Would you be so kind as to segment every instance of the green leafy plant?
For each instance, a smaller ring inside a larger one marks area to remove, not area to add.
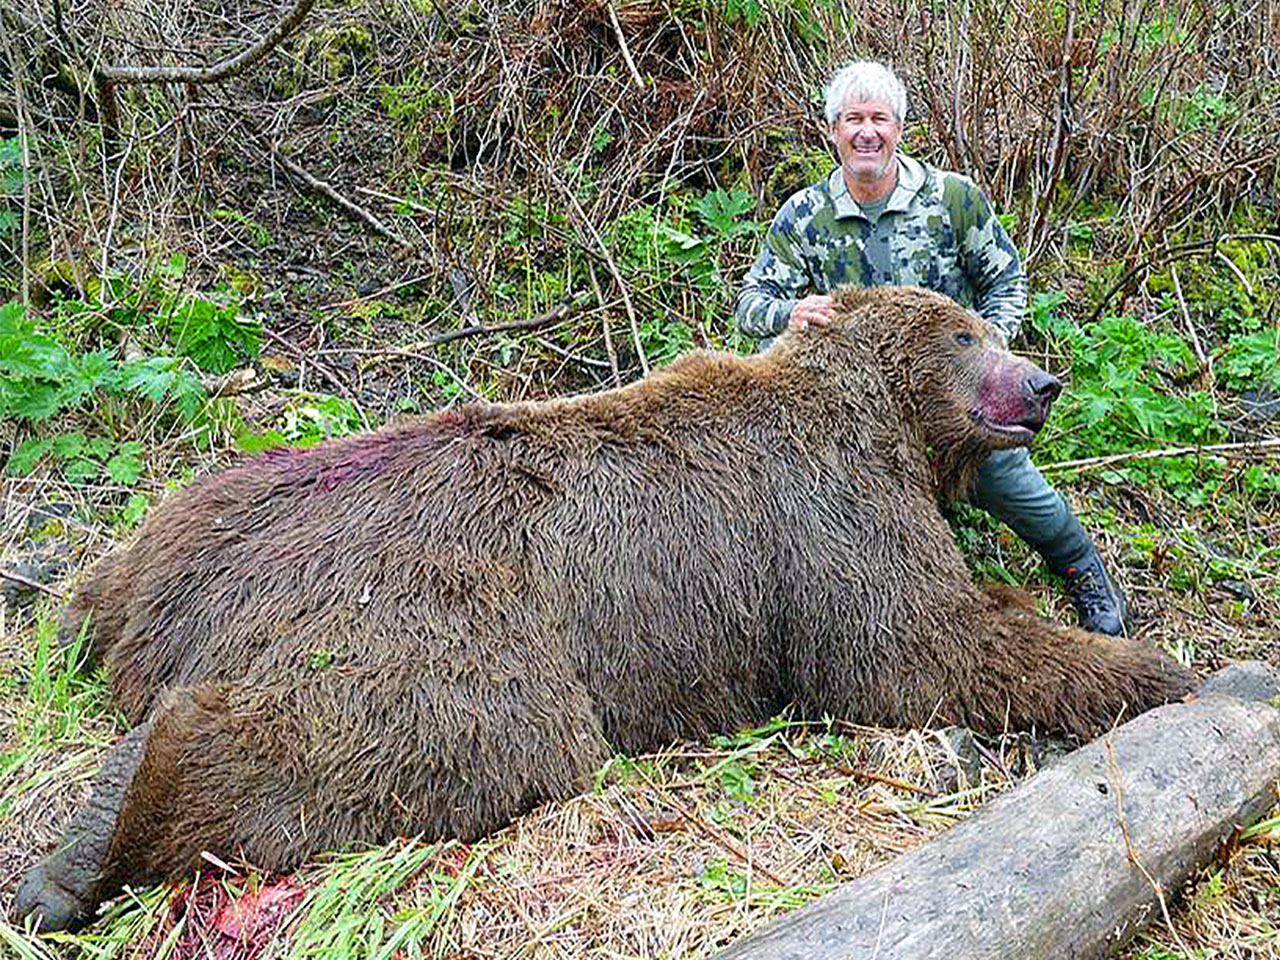
[[[760,229],[753,219],[746,219],[746,214],[754,209],[754,199],[745,191],[713,190],[695,201],[690,207],[705,228],[705,235],[694,235],[669,224],[660,224],[660,233],[665,241],[665,254],[670,260],[684,269],[706,297],[713,297],[720,291],[730,289],[720,265],[722,250],[727,243],[742,235],[752,235]]]
[[[723,242],[745,234],[755,234],[759,227],[749,215],[754,212],[755,202],[751,194],[743,190],[726,191],[717,189],[705,194],[691,206],[704,224],[719,241]]]
[[[19,303],[11,302],[0,307],[0,415],[33,421],[44,420],[81,404],[98,391],[122,395],[132,393],[144,396],[158,404],[172,399],[186,420],[192,419],[206,395],[197,378],[184,370],[181,361],[161,356],[123,363],[115,360],[113,350],[100,350],[80,355],[70,352],[30,321]]]
[[[732,902],[741,899],[746,895],[748,887],[747,877],[729,866],[727,858],[718,858],[705,866],[701,873],[700,884],[703,891],[714,899]]]
[[[1030,325],[1063,355],[1071,374],[1039,446],[1047,460],[1064,460],[1170,446],[1193,446],[1221,442],[1227,431],[1215,416],[1213,396],[1201,390],[1179,392],[1170,385],[1189,378],[1198,368],[1196,357],[1185,341],[1170,332],[1151,329],[1131,317],[1108,317],[1084,329],[1056,310],[1066,298],[1056,292],[1033,298]],[[1137,462],[1103,473],[1104,480],[1141,482],[1154,480],[1193,502],[1200,502],[1217,481],[1221,466],[1211,459],[1191,457]]]
[[[16,448],[7,465],[8,472],[14,475],[24,475],[30,473],[38,463],[47,456],[52,458],[61,468],[66,478],[73,483],[85,483],[105,477],[118,484],[131,486],[137,482],[143,470],[141,441],[116,442],[109,438],[100,436],[90,437],[78,432],[61,434],[48,438],[25,440]]]
[[[201,369],[217,374],[226,373],[245,360],[256,357],[259,353],[262,333],[260,324],[237,317],[238,305],[233,301],[222,303],[198,297],[188,297],[174,304],[172,311],[162,320],[162,326],[174,336],[176,348],[180,354],[190,357]]]
[[[113,351],[105,349],[77,355],[37,328],[17,302],[0,305],[0,415],[35,425],[68,411],[95,412],[103,397],[144,399],[158,407],[172,407],[185,422],[194,422],[204,407],[206,394],[198,379],[185,369],[183,360],[157,356],[123,363],[116,360]],[[125,486],[135,485],[142,473],[142,443],[76,430],[26,438],[16,446],[4,469],[11,475],[28,475],[44,458],[50,458],[72,482],[82,483],[105,478]]]
[[[1265,385],[1280,390],[1280,328],[1238,336],[1232,340],[1216,366],[1219,376],[1228,384],[1238,389],[1250,389]]]

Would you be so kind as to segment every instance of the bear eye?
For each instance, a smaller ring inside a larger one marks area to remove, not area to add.
[[[954,335],[954,341],[962,346],[971,346],[977,343],[977,338],[974,334],[967,332],[959,332]]]

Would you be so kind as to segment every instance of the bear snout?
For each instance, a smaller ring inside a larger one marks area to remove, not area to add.
[[[1047,418],[1050,408],[1062,391],[1062,386],[1059,379],[1044,371],[1037,368],[1024,380],[1024,387],[1028,398],[1037,405],[1040,422]]]

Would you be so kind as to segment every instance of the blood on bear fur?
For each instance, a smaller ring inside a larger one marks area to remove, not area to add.
[[[844,291],[831,327],[786,334],[763,356],[694,353],[632,385],[590,396],[534,403],[471,406],[312,449],[261,455],[189,486],[158,508],[133,543],[105,559],[73,596],[68,628],[90,617],[94,655],[105,663],[117,701],[136,728],[106,759],[93,801],[73,820],[63,846],[26,876],[16,906],[53,928],[83,924],[103,897],[194,864],[202,850],[283,871],[324,849],[404,835],[480,837],[541,802],[575,793],[613,751],[638,752],[759,722],[792,702],[802,714],[901,726],[948,721],[987,731],[1030,727],[1085,735],[1192,690],[1193,676],[1150,645],[1057,627],[998,602],[973,584],[938,504],[965,494],[977,464],[992,450],[1031,442],[1058,388],[1050,376],[1008,353],[986,323],[942,297],[917,289]]]

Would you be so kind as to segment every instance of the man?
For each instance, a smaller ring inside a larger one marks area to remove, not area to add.
[[[826,91],[825,117],[840,164],[829,177],[791,196],[773,220],[759,257],[746,276],[737,298],[736,315],[744,332],[767,341],[785,330],[829,323],[833,308],[829,292],[839,285],[915,285],[939,291],[983,316],[1011,339],[1018,333],[1027,300],[1027,281],[1016,250],[994,214],[987,196],[967,177],[932,167],[898,152],[906,109],[905,87],[890,69],[876,62],[856,62],[838,70]],[[1083,628],[1116,636],[1128,630],[1128,607],[1123,593],[1110,578],[1098,551],[1065,502],[1034,467],[1025,448],[994,453],[978,473],[973,501],[1007,524],[1042,556],[1051,570],[1063,577]]]

